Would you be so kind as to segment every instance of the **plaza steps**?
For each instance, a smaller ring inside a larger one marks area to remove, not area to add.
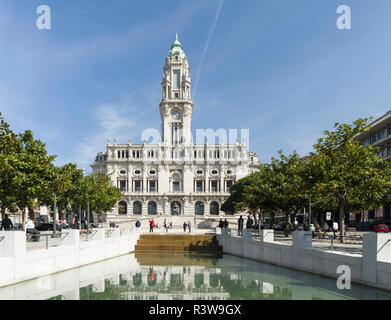
[[[218,243],[215,235],[185,235],[177,234],[163,235],[141,234],[139,239],[135,247],[135,252],[180,252],[221,253],[223,248]]]
[[[218,260],[222,258],[222,253],[202,253],[180,252],[176,253],[168,252],[161,253],[155,252],[139,252],[135,252],[135,257],[140,265],[145,266],[200,266],[215,267]],[[173,255],[175,255],[175,259],[172,259]]]

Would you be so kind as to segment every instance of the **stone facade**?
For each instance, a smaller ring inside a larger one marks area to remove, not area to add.
[[[236,143],[228,144],[221,139],[210,144],[207,137],[199,144],[194,144],[191,133],[191,121],[193,110],[193,103],[191,99],[191,80],[188,60],[178,39],[175,40],[166,59],[163,72],[162,89],[162,99],[159,107],[160,111],[162,136],[158,144],[132,144],[130,139],[128,144],[117,144],[116,140],[112,143],[108,142],[106,152],[98,153],[95,163],[91,165],[93,173],[112,173],[113,184],[123,191],[123,198],[109,217],[126,215],[132,217],[139,215],[193,216],[197,215],[206,217],[222,215],[220,207],[229,195],[231,185],[239,179],[259,170],[259,162],[255,153],[248,151],[246,144],[236,139]],[[214,140],[220,135],[214,135]]]

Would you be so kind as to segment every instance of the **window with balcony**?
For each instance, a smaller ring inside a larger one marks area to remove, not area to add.
[[[203,181],[196,181],[196,192],[202,192],[203,190]]]
[[[180,182],[178,181],[173,181],[173,191],[175,192],[179,192],[180,190]]]
[[[156,181],[150,181],[149,190],[151,192],[156,192],[157,190],[157,185]]]
[[[119,183],[119,189],[124,192],[125,191],[127,191],[127,181],[125,180],[120,180]]]
[[[139,192],[143,191],[142,190],[142,181],[135,181],[134,184],[134,191]]]

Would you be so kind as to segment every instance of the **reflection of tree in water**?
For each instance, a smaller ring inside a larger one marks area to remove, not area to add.
[[[194,283],[196,288],[200,288],[204,283],[204,274],[200,273],[198,273],[194,275]]]
[[[92,284],[86,287],[80,288],[80,300],[121,300],[121,293],[123,290],[117,285],[112,285],[109,280],[105,280],[105,288],[104,292],[93,292],[93,286]]]
[[[236,280],[230,279],[230,272],[221,276],[221,284],[225,291],[230,294],[230,299],[237,300],[292,300],[292,293],[289,289],[285,288],[281,288],[273,285],[273,293],[263,293],[263,282],[259,281],[252,280],[248,286],[244,286],[241,279]]]
[[[142,282],[142,274],[140,273],[135,273],[137,274],[133,275],[133,285],[137,287],[141,286]]]

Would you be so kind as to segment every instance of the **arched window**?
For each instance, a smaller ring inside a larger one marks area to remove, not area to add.
[[[198,215],[204,215],[204,203],[200,201],[199,201],[195,203],[195,214]]]
[[[211,202],[210,205],[210,215],[219,215],[219,205],[218,203],[214,201],[215,202]]]
[[[181,209],[181,205],[180,202],[176,201],[171,203],[171,215],[181,215],[182,213]]]
[[[152,201],[151,200],[148,204],[148,214],[151,215],[156,215],[157,213],[157,206],[156,202]]]
[[[133,214],[141,215],[142,213],[142,205],[140,201],[135,201],[133,204]]]
[[[125,201],[121,201],[120,203],[119,201],[118,208],[118,214],[125,215],[127,214],[127,203]]]

